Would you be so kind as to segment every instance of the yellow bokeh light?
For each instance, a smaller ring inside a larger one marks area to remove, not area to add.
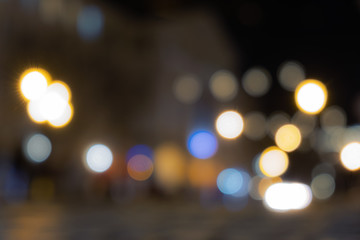
[[[73,117],[74,112],[73,107],[71,104],[67,104],[65,108],[65,111],[57,118],[49,120],[49,124],[53,127],[58,128],[66,126],[68,124],[69,124]]]
[[[278,129],[275,135],[275,141],[278,147],[283,150],[287,152],[291,152],[298,148],[301,142],[301,134],[299,129],[294,125],[290,124],[286,124]]]
[[[355,171],[360,169],[360,143],[358,142],[353,142],[348,144],[341,150],[340,155],[340,157],[342,165],[348,170],[351,171]]]
[[[27,100],[32,100],[40,98],[46,91],[47,89],[48,83],[50,80],[50,75],[45,70],[38,68],[32,68],[27,70],[21,75],[20,80],[20,88],[23,95]]]
[[[216,187],[216,183],[217,177],[221,170],[220,166],[218,166],[215,162],[210,160],[205,161],[201,160],[195,159],[192,162],[191,160],[188,171],[188,176],[190,184],[194,187],[203,188],[212,188]]]
[[[269,116],[267,122],[267,131],[270,137],[274,138],[277,130],[282,126],[286,124],[290,123],[290,117],[289,115],[285,113],[280,111],[276,111]]]
[[[309,79],[301,82],[297,87],[295,91],[295,99],[297,107],[302,111],[308,114],[316,114],[321,112],[324,108],[326,104],[328,95],[326,87],[322,82],[313,79]]]
[[[157,183],[167,191],[172,191],[176,190],[184,184],[186,175],[186,167],[185,158],[186,158],[184,153],[179,146],[173,143],[165,143],[156,148],[154,154],[154,167],[155,179]]]
[[[287,170],[289,162],[288,157],[288,155],[283,151],[277,147],[273,146],[271,146],[264,150],[260,157],[260,159],[259,163],[261,172],[266,176],[271,177],[276,177],[282,175]]]
[[[234,111],[226,111],[219,115],[219,116],[216,121],[216,129],[219,134],[223,137],[229,139],[233,139],[238,137],[242,133],[244,126],[243,118],[242,117],[238,112]]]
[[[40,110],[40,105],[41,101],[38,99],[37,99],[29,102],[27,106],[27,112],[31,120],[35,122],[36,123],[43,123],[47,120],[42,114]]]
[[[41,101],[40,106],[39,104],[41,114],[48,120],[54,120],[62,116],[66,109],[67,103],[58,93],[50,91],[49,91],[42,97]]]
[[[71,100],[71,91],[69,87],[66,83],[57,80],[57,81],[52,82],[49,86],[47,90],[47,91],[54,92],[55,92],[61,96],[67,102]]]
[[[45,70],[38,68],[30,68],[21,75],[20,87],[23,95],[29,101],[27,105],[27,113],[32,121],[38,124],[48,122],[53,127],[57,128],[65,126],[69,123],[73,116],[73,107],[71,103],[71,92],[69,86],[65,83],[61,81],[56,81],[52,82],[50,74]]]

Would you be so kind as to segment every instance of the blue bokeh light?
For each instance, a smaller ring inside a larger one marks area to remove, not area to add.
[[[195,157],[201,159],[206,159],[211,157],[216,153],[218,144],[215,136],[212,132],[203,130],[199,130],[201,131],[196,131],[191,134],[188,139],[187,146],[190,153]]]
[[[126,156],[126,160],[127,162],[133,157],[136,155],[144,155],[150,159],[153,160],[153,150],[148,146],[143,144],[139,144],[134,146],[128,150]]]
[[[250,188],[251,177],[248,173],[248,172],[242,169],[237,169],[241,175],[243,180],[240,189],[235,193],[231,195],[238,198],[240,197],[241,198],[248,196]]]
[[[79,34],[81,38],[87,41],[90,41],[94,40],[99,37],[102,32],[104,24],[104,17],[101,10],[98,7],[93,5],[89,5],[82,8],[82,9],[79,13],[77,19],[77,29]]]
[[[261,177],[265,177],[265,175],[261,172],[260,167],[260,161],[261,153],[257,154],[253,159],[252,164],[253,172],[257,175]]]
[[[217,178],[217,184],[218,188],[223,194],[234,195],[238,193],[242,190],[244,184],[244,180],[243,176],[241,172],[233,168],[230,168],[226,169],[221,172],[220,173]]]

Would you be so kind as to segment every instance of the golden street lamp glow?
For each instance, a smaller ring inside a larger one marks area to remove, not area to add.
[[[351,171],[355,171],[360,169],[360,143],[358,142],[353,142],[348,144],[341,150],[340,157],[342,165],[348,170]]]
[[[276,177],[282,175],[287,170],[289,162],[288,157],[288,155],[277,147],[273,146],[271,146],[264,150],[260,157],[259,166],[260,164],[260,169],[263,174],[268,177]]]
[[[47,119],[42,114],[40,110],[40,106],[41,100],[37,99],[29,102],[27,106],[27,112],[30,118],[30,119],[36,123],[44,123]]]
[[[71,92],[69,86],[65,83],[61,81],[55,81],[51,82],[51,78],[49,73],[42,69],[36,68],[32,68],[25,71],[21,76],[20,88],[23,95],[28,100],[27,109],[27,113],[32,121],[38,124],[48,122],[50,126],[57,128],[66,126],[72,119],[74,110],[71,101]]]
[[[66,126],[72,120],[74,112],[73,107],[71,104],[67,104],[64,111],[59,117],[54,119],[48,120],[50,125],[55,128],[60,128]]]
[[[325,86],[322,82],[313,79],[309,79],[301,82],[297,87],[295,91],[295,99],[297,107],[302,111],[308,114],[316,114],[321,112],[325,106],[327,101],[327,94],[328,96],[327,90]]]
[[[23,95],[27,100],[32,100],[40,98],[46,91],[48,85],[48,81],[50,81],[50,75],[44,70],[42,69],[32,68],[27,70],[23,73],[21,77],[20,88]]]
[[[238,112],[234,111],[227,111],[220,114],[216,121],[216,129],[219,134],[223,137],[227,139],[233,139],[238,137],[242,133],[244,126],[243,118],[242,117]]]
[[[55,92],[50,91],[46,91],[48,92],[42,97],[40,105],[39,104],[41,114],[48,120],[54,120],[60,117],[65,111],[67,103],[62,97],[62,96]]]
[[[66,83],[57,80],[57,81],[52,82],[49,86],[47,90],[47,91],[54,92],[58,94],[67,102],[69,102],[71,99],[71,91],[69,87]]]
[[[294,125],[290,124],[285,124],[287,125],[284,125],[278,129],[275,135],[275,141],[278,147],[283,150],[287,152],[291,152],[298,148],[301,142],[301,134],[299,129]]]

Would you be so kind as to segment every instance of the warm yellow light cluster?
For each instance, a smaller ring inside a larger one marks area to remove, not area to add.
[[[321,112],[324,108],[326,104],[328,95],[326,86],[321,82],[317,80],[312,79],[308,79],[301,82],[297,87],[295,91],[295,99],[297,107],[303,112],[307,114],[317,114]]]
[[[278,147],[284,151],[289,152],[291,152],[298,148],[301,142],[301,134],[299,129],[294,125],[290,124],[285,124],[287,125],[284,125],[278,129],[275,135],[275,141]]]
[[[352,142],[344,146],[340,153],[340,159],[342,164],[347,170],[352,171],[356,171],[360,169],[360,143],[358,142]]]
[[[71,91],[67,84],[61,81],[53,81],[49,73],[43,69],[37,68],[30,68],[23,73],[20,78],[20,89],[23,96],[28,101],[27,110],[29,117],[36,123],[48,123],[53,127],[58,128],[66,126],[71,120],[73,116],[73,106],[71,102]]]
[[[283,151],[277,147],[273,146],[271,146],[264,150],[261,155],[259,163],[260,169],[263,174],[268,177],[276,177],[281,175],[286,172],[287,168],[288,168],[289,162],[288,155]]]

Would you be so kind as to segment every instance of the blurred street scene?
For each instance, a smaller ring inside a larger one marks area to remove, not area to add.
[[[107,0],[0,0],[0,239],[9,239],[308,239],[355,239],[359,238],[360,162],[360,38],[356,35],[360,25],[360,1],[341,2],[337,1],[318,2],[304,1],[293,5],[287,2],[178,0],[169,2],[160,0],[115,1]]]

